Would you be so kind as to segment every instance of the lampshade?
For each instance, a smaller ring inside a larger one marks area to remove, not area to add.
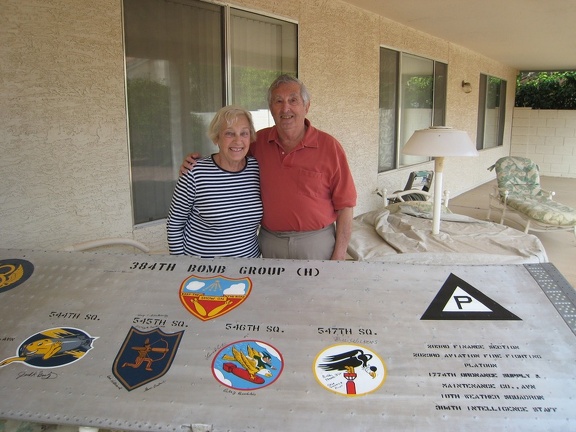
[[[468,135],[467,132],[454,129],[450,127],[439,127],[437,126],[426,129],[416,130],[405,145],[402,151],[404,154],[434,157],[463,156],[478,156],[478,152]]]
[[[435,158],[435,171],[433,203],[433,224],[432,233],[437,236],[440,232],[441,204],[441,199],[443,176],[444,158],[454,156],[478,156],[478,152],[468,135],[465,131],[456,130],[450,127],[431,127],[427,129],[416,130],[403,148],[403,153],[411,155],[427,156]]]

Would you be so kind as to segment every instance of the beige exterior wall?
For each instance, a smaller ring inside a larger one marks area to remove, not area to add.
[[[3,0],[0,18],[0,163],[1,168],[0,247],[60,249],[69,244],[104,237],[127,237],[143,241],[155,249],[165,249],[165,231],[163,222],[133,228],[131,203],[129,157],[126,125],[121,6],[121,0]],[[412,167],[384,174],[377,174],[379,46],[384,46],[448,63],[447,125],[468,131],[474,141],[476,134],[479,73],[486,73],[508,80],[507,124],[504,147],[483,151],[479,158],[446,159],[444,181],[453,196],[479,185],[493,177],[485,168],[509,152],[516,70],[446,41],[435,38],[336,0],[235,0],[232,5],[290,20],[299,23],[299,74],[313,95],[309,117],[313,124],[337,137],[346,149],[359,194],[357,214],[373,209],[381,202],[373,192],[378,187],[393,190],[402,188]],[[462,79],[472,82],[473,91],[467,95],[460,88]],[[431,168],[433,163],[421,164],[418,169]]]
[[[529,108],[515,108],[513,122],[511,146],[511,155],[529,158],[539,165],[541,174],[545,176],[576,178],[576,110],[533,110]]]

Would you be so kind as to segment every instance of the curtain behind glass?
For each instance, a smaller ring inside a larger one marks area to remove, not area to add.
[[[400,165],[403,166],[428,161],[428,157],[408,155],[404,155],[401,150],[412,135],[415,130],[425,129],[432,125],[433,99],[434,61],[406,54],[402,54],[402,62],[401,69],[402,71],[400,92],[401,90],[401,124],[399,140],[400,144]]]
[[[136,224],[166,217],[177,177],[177,172],[184,155],[192,151],[207,155],[216,149],[206,136],[207,127],[215,112],[223,104],[223,92],[221,7],[196,1],[124,0],[125,39],[127,78],[128,115],[133,191],[134,220]]]
[[[432,126],[445,126],[446,108],[447,80],[447,73],[448,65],[440,62],[434,62],[434,71],[433,92],[434,96],[433,109],[433,119]]]
[[[505,122],[506,81],[501,79],[483,74],[481,74],[479,84],[479,102],[478,113],[477,136],[476,146],[478,150],[495,147],[503,145],[503,138]]]
[[[395,168],[396,164],[396,136],[397,114],[397,98],[399,53],[390,49],[381,48],[380,53],[380,81],[379,104],[379,149],[378,172],[388,171]]]
[[[231,55],[231,103],[245,107],[252,113],[256,130],[273,125],[273,121],[268,110],[267,91],[269,86],[278,75],[285,73],[296,75],[297,71],[297,25],[256,14],[235,9],[231,9],[231,35],[230,39]]]
[[[503,80],[493,77],[487,77],[486,107],[484,131],[484,148],[489,148],[496,147],[502,143],[503,122],[503,118],[500,114],[504,112],[504,104],[501,96],[501,92]]]

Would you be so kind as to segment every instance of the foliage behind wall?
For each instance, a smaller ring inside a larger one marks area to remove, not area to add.
[[[572,110],[576,110],[576,71],[570,71],[566,72],[541,72],[537,73],[533,72],[522,73],[518,75],[515,104],[516,107],[530,107],[534,109],[549,109]]]

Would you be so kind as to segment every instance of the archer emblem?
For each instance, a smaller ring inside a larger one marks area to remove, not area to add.
[[[113,364],[113,373],[126,389],[130,391],[163,376],[169,370],[174,358],[184,331],[168,334],[158,328],[145,332],[132,327],[129,332]]]
[[[16,287],[26,281],[32,274],[34,270],[33,264],[28,261],[19,259],[9,259],[7,260],[0,260],[0,293],[4,292]]]
[[[137,351],[138,355],[136,358],[134,363],[125,362],[122,366],[123,368],[126,367],[138,368],[144,363],[146,364],[145,369],[147,371],[153,371],[151,365],[155,362],[161,361],[169,351],[167,346],[167,342],[163,339],[157,340],[154,344],[158,343],[162,343],[165,345],[162,347],[155,347],[150,343],[149,338],[146,338],[143,346],[140,347],[136,346],[129,347],[132,349]],[[159,359],[154,359],[150,357],[150,353],[162,353],[162,355]]]
[[[241,304],[247,298],[251,291],[252,283],[249,278],[244,278],[234,279],[220,276],[205,278],[197,276],[191,276],[182,282],[180,290],[180,297],[181,301],[188,311],[200,319],[206,321],[217,317],[227,313]]]

